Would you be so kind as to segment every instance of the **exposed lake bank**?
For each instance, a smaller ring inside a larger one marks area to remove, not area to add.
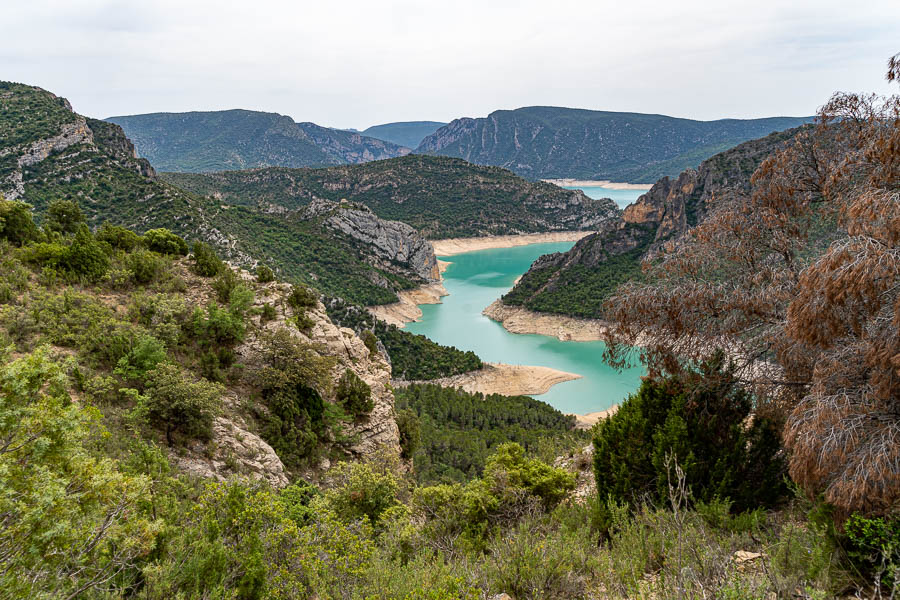
[[[541,181],[568,188],[599,187],[614,190],[641,190],[645,191],[651,188],[653,184],[637,184],[621,182],[614,182],[607,180],[583,180],[565,178],[561,179],[545,179]]]
[[[556,384],[581,378],[581,375],[566,372],[543,366],[513,365],[498,363],[485,363],[482,369],[444,378],[417,383],[433,383],[448,387],[460,388],[470,393],[501,394],[510,396],[523,395],[538,395],[545,394]],[[416,382],[395,381],[395,385],[401,386]]]
[[[465,238],[453,238],[438,240],[432,240],[431,243],[437,256],[449,256],[483,250],[515,247],[542,243],[575,242],[592,233],[592,231],[562,231],[556,232]]]
[[[587,319],[532,311],[522,307],[503,304],[501,300],[497,299],[482,311],[482,314],[499,323],[509,332],[517,334],[534,334],[551,336],[563,341],[574,341],[585,342],[602,340],[608,324],[601,320]]]

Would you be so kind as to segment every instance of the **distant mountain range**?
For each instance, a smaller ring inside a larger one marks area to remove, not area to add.
[[[423,139],[447,124],[443,122],[427,121],[411,121],[390,123],[372,126],[360,133],[364,135],[413,149],[419,146]]]
[[[200,172],[272,166],[302,167],[350,164],[402,156],[410,152],[406,147],[355,132],[328,128],[307,122],[296,123],[290,117],[279,114],[245,110],[227,110],[210,112],[158,113],[111,117],[105,120],[120,125],[136,146],[139,154],[159,170],[185,172]]]
[[[473,163],[500,166],[529,179],[555,178],[602,179],[622,182],[651,183],[664,176],[676,176],[686,168],[695,168],[705,159],[745,141],[811,122],[814,117],[775,117],[762,119],[701,121],[647,114],[598,111],[552,107],[528,107],[514,110],[498,110],[485,118],[458,118],[425,138],[416,149],[417,153],[459,157]]]

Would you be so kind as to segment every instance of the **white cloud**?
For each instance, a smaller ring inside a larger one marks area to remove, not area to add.
[[[701,119],[810,114],[835,90],[889,90],[882,79],[886,58],[900,49],[900,7],[895,0],[871,0],[851,6],[831,0],[784,2],[773,0],[701,2],[696,0],[678,2],[545,0],[369,1],[326,2],[259,0],[239,2],[192,0],[4,0],[0,39],[0,78],[37,84],[69,98],[78,111],[93,116],[159,111],[208,110],[237,107],[275,111],[327,125],[362,127],[385,121],[482,116],[495,109],[541,104],[660,113]]]

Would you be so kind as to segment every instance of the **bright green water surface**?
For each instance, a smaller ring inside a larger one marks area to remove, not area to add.
[[[603,342],[564,342],[550,336],[510,334],[499,324],[482,315],[481,311],[511,288],[515,279],[526,271],[534,260],[543,254],[568,250],[574,244],[565,242],[526,245],[519,247],[478,251],[442,258],[453,262],[444,273],[444,283],[450,295],[443,298],[443,304],[421,305],[423,316],[421,321],[405,325],[409,331],[424,335],[439,343],[473,351],[486,361],[513,364],[545,366],[582,375],[582,379],[562,383],[555,386],[547,393],[536,397],[564,412],[582,414],[607,409],[637,389],[643,369],[637,367],[619,373],[602,361]]]

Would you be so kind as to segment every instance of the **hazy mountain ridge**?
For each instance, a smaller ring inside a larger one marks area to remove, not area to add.
[[[360,133],[364,135],[390,142],[412,149],[417,148],[424,138],[432,134],[438,129],[448,124],[444,122],[428,121],[410,121],[406,122],[395,122],[371,126]]]
[[[110,117],[106,120],[120,125],[135,144],[139,153],[160,170],[194,172],[274,166],[296,167],[337,165],[402,156],[410,151],[398,145],[353,132],[327,128],[308,122],[295,123],[290,117],[274,113],[236,109],[223,111],[175,113],[157,113]]]
[[[651,183],[663,175],[675,176],[686,168],[693,168],[709,156],[745,141],[810,122],[812,117],[775,117],[762,119],[701,121],[658,115],[537,106],[510,110],[498,110],[483,118],[459,118],[423,140],[415,152],[458,157],[477,164],[502,166],[530,179],[565,177],[643,183]]]

